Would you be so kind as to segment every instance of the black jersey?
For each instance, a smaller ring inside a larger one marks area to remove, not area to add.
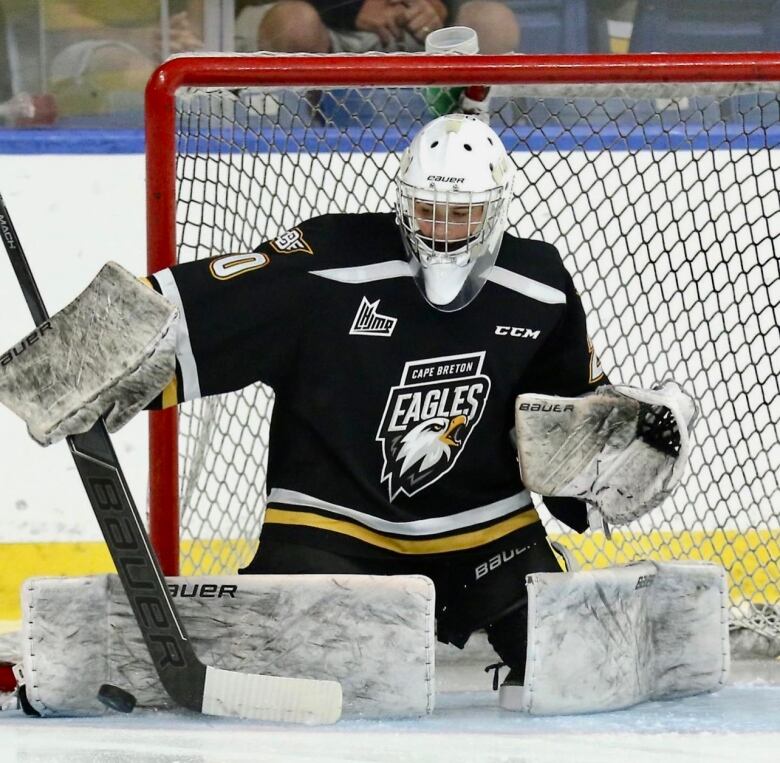
[[[318,216],[248,254],[232,254],[175,266],[150,277],[157,289],[181,308],[174,401],[233,391],[260,380],[275,389],[268,466],[268,504],[263,533],[352,553],[436,553],[477,547],[539,520],[520,478],[512,438],[514,397],[525,391],[571,396],[583,394],[605,380],[590,347],[582,304],[554,246],[505,235],[496,264],[476,298],[464,309],[447,313],[429,306],[417,287],[392,213]]]

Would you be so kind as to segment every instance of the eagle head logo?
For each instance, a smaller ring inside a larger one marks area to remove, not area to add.
[[[401,437],[397,458],[400,463],[400,475],[404,474],[410,469],[416,468],[420,473],[435,466],[444,458],[448,463],[454,449],[460,447],[461,441],[460,437],[461,431],[468,423],[466,416],[458,415],[452,418],[436,417],[420,422]]]
[[[450,417],[438,416],[421,421],[393,440],[390,445],[391,464],[388,464],[391,479],[398,484],[398,488],[408,493],[416,492],[415,488],[426,484],[433,475],[444,470],[451,462],[464,441],[469,422],[467,416],[461,414]]]

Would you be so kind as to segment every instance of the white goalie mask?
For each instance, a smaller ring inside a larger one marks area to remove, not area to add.
[[[427,301],[438,309],[449,312],[463,308],[474,299],[484,284],[484,275],[495,263],[507,223],[507,211],[512,191],[513,165],[498,135],[488,126],[475,117],[457,114],[443,116],[429,123],[417,135],[402,156],[397,182],[396,214],[405,249],[413,267],[416,281]]]

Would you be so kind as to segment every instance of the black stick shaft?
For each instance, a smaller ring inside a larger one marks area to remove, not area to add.
[[[8,213],[2,196],[0,196],[0,231],[13,268],[27,304],[37,327],[47,320],[49,316],[21,245],[20,240]]]
[[[174,700],[187,708],[200,711],[202,706],[206,667],[197,659],[174,607],[163,576],[104,424],[101,419],[88,432],[68,437],[67,441],[92,507],[162,684]],[[36,325],[44,323],[49,317],[28,262],[3,200],[0,195],[0,233],[22,291]]]

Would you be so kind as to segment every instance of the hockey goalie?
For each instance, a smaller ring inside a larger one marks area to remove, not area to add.
[[[556,518],[581,533],[595,514],[614,525],[633,521],[650,511],[675,489],[684,471],[695,408],[692,398],[672,381],[652,390],[610,384],[593,350],[580,297],[554,246],[507,233],[507,208],[513,192],[513,165],[496,132],[475,118],[453,114],[433,120],[419,132],[401,158],[393,213],[333,214],[310,219],[254,250],[178,265],[139,281],[111,263],[74,302],[1,358],[0,400],[25,419],[31,435],[42,445],[86,429],[101,415],[113,431],[144,407],[165,407],[263,381],[276,391],[268,461],[267,510],[258,553],[242,575],[424,575],[434,583],[437,638],[460,647],[480,629],[509,670],[499,698],[505,708],[572,712],[629,705],[644,698],[716,688],[723,677],[722,575],[648,563],[598,572],[562,571],[531,497],[533,490]],[[671,677],[662,658],[647,651],[664,643],[674,644],[672,664],[690,666]]]

